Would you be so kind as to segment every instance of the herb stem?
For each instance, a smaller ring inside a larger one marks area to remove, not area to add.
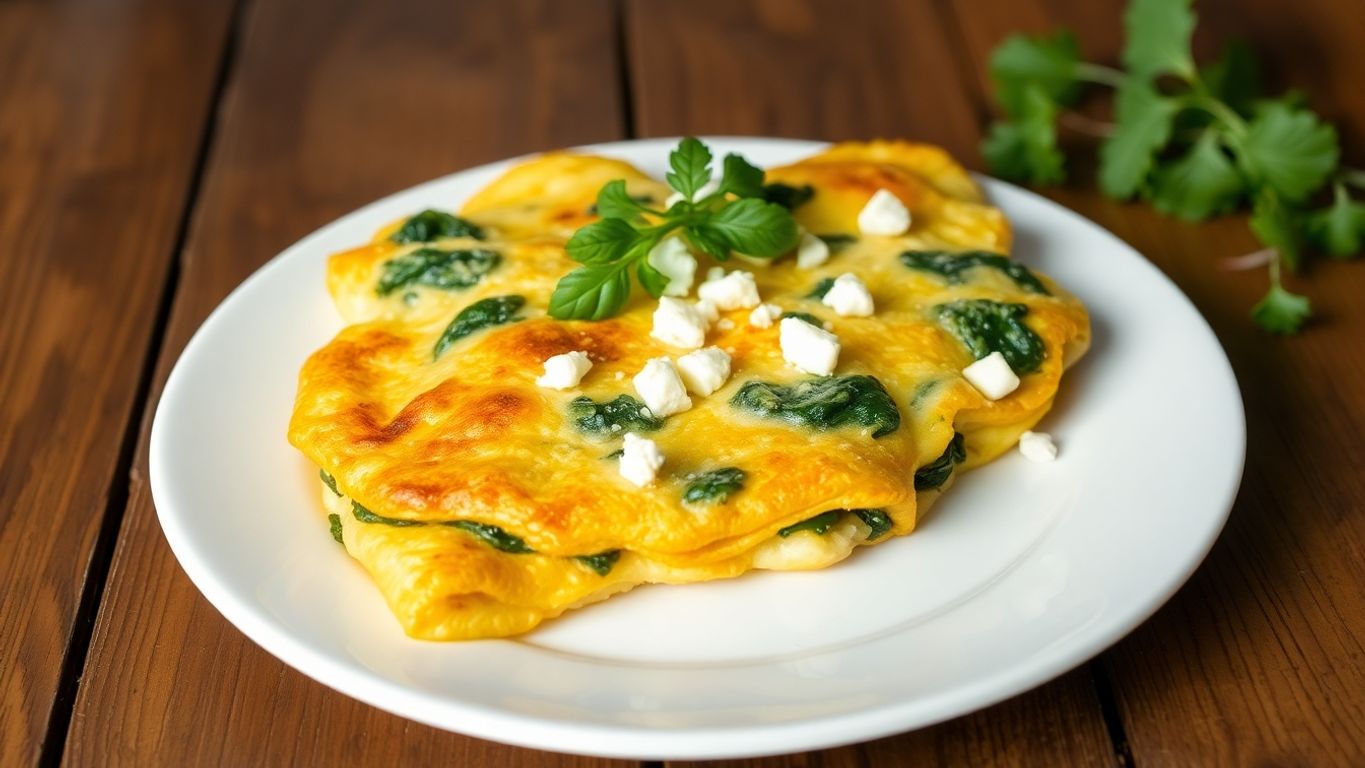
[[[1247,127],[1246,121],[1242,117],[1220,100],[1203,94],[1192,94],[1183,100],[1186,106],[1204,111],[1222,123],[1231,135],[1238,136],[1245,134]]]
[[[1065,112],[1060,115],[1059,120],[1062,125],[1078,133],[1098,138],[1109,138],[1115,133],[1115,124],[1094,119],[1082,114],[1074,112]]]
[[[1365,189],[1365,171],[1353,168],[1344,167],[1339,170],[1339,177],[1342,182],[1348,185],[1353,186],[1359,189]]]
[[[1121,87],[1128,77],[1125,73],[1112,67],[1086,62],[1077,62],[1074,75],[1077,80],[1103,85],[1115,88]]]

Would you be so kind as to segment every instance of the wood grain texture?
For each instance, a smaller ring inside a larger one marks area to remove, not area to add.
[[[1081,163],[1068,186],[1043,192],[1099,222],[1138,248],[1178,283],[1211,322],[1233,362],[1246,403],[1250,448],[1243,487],[1227,528],[1205,564],[1170,604],[1103,658],[1112,678],[1135,762],[1142,766],[1223,765],[1361,765],[1365,760],[1365,491],[1363,430],[1365,426],[1365,346],[1358,341],[1365,307],[1365,266],[1324,262],[1290,284],[1312,296],[1319,318],[1297,339],[1272,339],[1251,326],[1246,313],[1266,287],[1262,272],[1226,274],[1217,260],[1258,248],[1240,216],[1194,226],[1162,218],[1144,206],[1104,201],[1094,189],[1091,164]],[[1302,87],[1314,107],[1338,123],[1348,160],[1365,158],[1365,60],[1358,54],[1365,21],[1344,2],[1302,0],[1287,14],[1283,4],[1265,1],[1203,0],[1195,48],[1207,57],[1229,36],[1249,40],[1265,61],[1273,83]],[[984,63],[991,48],[1011,30],[1044,31],[1062,23],[1079,31],[1088,57],[1113,61],[1121,44],[1118,0],[1034,0],[1000,5],[995,13],[981,13],[979,3],[963,0],[954,6],[974,61]],[[1090,142],[1072,136],[1078,148]]]
[[[623,128],[612,8],[606,1],[562,4],[546,0],[390,3],[257,0],[251,4],[183,261],[183,273],[156,375],[157,389],[193,330],[230,289],[281,248],[327,221],[386,193],[469,165],[537,149],[620,137]],[[146,484],[145,424],[129,504],[78,699],[66,756],[71,765],[303,765],[436,764],[482,766],[607,764],[503,747],[417,725],[350,700],[282,665],[233,629],[193,588],[170,553],[156,522]]]
[[[980,107],[972,87],[960,71],[950,18],[930,2],[788,2],[712,0],[682,4],[638,0],[627,5],[628,48],[637,127],[641,135],[698,134],[749,134],[830,138],[907,137],[941,144],[961,156],[974,157],[981,130]],[[1013,701],[933,728],[864,745],[784,758],[733,763],[746,766],[906,764],[1095,766],[1116,760],[1088,672],[1082,669]]]
[[[228,2],[178,3],[155,0],[120,10],[88,2],[0,3],[0,243],[0,306],[5,307],[0,336],[0,580],[0,766],[35,762],[46,737],[65,662],[131,416],[204,127],[228,19]]]

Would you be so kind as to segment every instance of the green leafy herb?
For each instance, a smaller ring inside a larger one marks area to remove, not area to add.
[[[942,251],[907,251],[900,255],[902,263],[910,269],[930,272],[940,275],[950,284],[960,284],[966,281],[965,272],[978,267],[990,268],[1002,273],[1021,288],[1032,293],[1048,295],[1048,291],[1042,282],[1026,267],[1002,255],[983,251],[972,251],[953,253]]]
[[[632,268],[644,288],[654,297],[660,296],[668,280],[645,261],[651,249],[670,234],[680,230],[690,247],[724,261],[733,252],[768,259],[790,251],[798,241],[798,231],[787,207],[767,200],[763,172],[734,153],[722,159],[722,176],[716,192],[700,194],[711,179],[712,152],[701,142],[688,136],[671,152],[667,183],[684,198],[665,210],[654,209],[627,194],[623,180],[610,181],[598,194],[597,211],[602,218],[576,231],[565,246],[570,257],[584,265],[561,278],[549,302],[549,315],[559,319],[601,320],[618,314],[630,296]]]
[[[796,311],[787,311],[782,316],[784,319],[789,317],[801,320],[818,328],[824,329],[824,324],[821,319],[809,313]]]
[[[797,187],[778,182],[762,185],[761,197],[768,202],[777,204],[788,210],[792,211],[810,201],[815,195],[814,187],[808,184]]]
[[[497,267],[501,260],[499,252],[485,249],[457,250],[445,250],[423,247],[385,262],[376,290],[377,294],[382,297],[404,288],[416,286],[424,286],[446,290],[453,290],[471,287],[479,282],[483,276]]]
[[[522,539],[507,532],[496,526],[463,520],[449,521],[441,524],[462,530],[472,534],[494,548],[500,551],[513,554],[523,554],[535,552]]]
[[[690,476],[683,494],[683,501],[689,504],[720,504],[728,500],[730,496],[742,489],[746,478],[746,472],[736,467],[726,467]]]
[[[1027,305],[980,299],[967,299],[935,306],[933,312],[941,325],[962,343],[977,360],[999,351],[1017,374],[1037,372],[1045,355],[1045,346],[1041,338],[1022,321],[1028,311]]]
[[[324,484],[327,486],[332,493],[339,497],[343,495],[339,490],[334,477],[322,469],[319,469],[319,475]]]
[[[344,543],[343,540],[343,530],[340,515],[333,513],[328,515],[329,526],[330,532],[335,541],[340,544]]]
[[[777,534],[782,538],[786,538],[795,533],[803,531],[808,531],[821,536],[828,532],[838,521],[842,514],[842,510],[832,510],[780,529]]]
[[[936,490],[944,484],[951,474],[955,465],[964,461],[966,457],[963,434],[956,433],[940,456],[932,462],[917,470],[914,477],[914,486],[917,491]]]
[[[875,378],[865,375],[848,375],[811,379],[787,386],[758,381],[749,381],[730,400],[732,406],[764,417],[782,420],[792,424],[823,430],[852,426],[872,428],[872,438],[879,438],[893,433],[899,428],[901,417],[896,405],[881,383]]]
[[[884,509],[854,509],[850,511],[869,527],[870,531],[866,541],[874,541],[889,532],[893,526],[893,522]]]
[[[818,281],[809,293],[806,294],[806,298],[821,300],[833,286],[835,278],[831,277],[827,277]]]
[[[386,517],[375,514],[357,502],[352,501],[352,510],[354,518],[362,523],[387,525],[395,527],[410,527],[421,526],[426,523],[420,521]]]
[[[475,302],[461,310],[443,332],[434,347],[433,359],[438,358],[454,343],[480,330],[518,320],[515,314],[525,305],[525,298],[518,295],[509,295],[484,298]]]
[[[859,238],[855,235],[847,234],[836,233],[816,235],[825,243],[832,253],[837,252],[857,242]]]
[[[1262,94],[1259,68],[1246,46],[1228,45],[1216,61],[1199,68],[1189,46],[1197,21],[1191,0],[1131,0],[1124,17],[1126,36],[1121,70],[1081,61],[1075,39],[1068,31],[1037,38],[1011,36],[991,56],[991,74],[1005,119],[993,125],[981,148],[994,173],[1020,182],[1055,183],[1065,178],[1064,159],[1058,148],[1056,128],[1065,109],[1076,104],[1090,84],[1116,89],[1114,123],[1107,125],[1073,114],[1075,125],[1105,138],[1100,148],[1099,179],[1101,189],[1113,198],[1145,198],[1163,213],[1194,222],[1251,205],[1250,229],[1270,249],[1269,292],[1251,313],[1257,324],[1275,333],[1294,332],[1308,315],[1309,302],[1282,287],[1282,267],[1297,270],[1306,243],[1334,257],[1350,257],[1365,248],[1365,204],[1353,199],[1348,188],[1365,189],[1365,172],[1341,167],[1337,131],[1308,108],[1302,94],[1293,91],[1269,100]],[[1326,207],[1311,208],[1319,198]]]
[[[390,240],[398,244],[415,243],[427,243],[443,238],[467,237],[480,240],[485,239],[485,233],[480,227],[466,220],[445,212],[429,209],[421,212],[406,220],[404,224],[390,236]]]
[[[612,401],[599,403],[586,396],[580,396],[569,403],[568,414],[579,430],[589,434],[601,436],[620,436],[627,432],[653,431],[663,427],[663,420],[649,412],[641,402],[626,394],[622,394]]]
[[[610,550],[592,555],[574,556],[572,559],[588,568],[601,576],[607,576],[618,561],[621,555],[620,550]]]

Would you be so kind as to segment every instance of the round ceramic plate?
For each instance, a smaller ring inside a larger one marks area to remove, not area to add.
[[[844,563],[819,572],[753,573],[739,579],[686,586],[649,586],[567,615],[519,639],[439,644],[406,638],[364,571],[330,538],[317,506],[316,471],[284,441],[300,365],[342,327],[323,285],[327,255],[363,242],[382,224],[427,207],[455,208],[514,160],[461,172],[388,197],[331,223],[283,252],[234,291],[196,333],[168,380],[150,436],[151,483],[162,526],[180,563],[200,590],[241,631],[284,662],[344,694],[414,720],[487,739],[564,752],[639,758],[716,758],[792,752],[861,741],[942,721],[1008,698],[1075,667],[1119,639],[1155,611],[1190,576],[1222,528],[1238,487],[1244,456],[1244,413],[1230,365],[1208,326],[1178,289],[1131,248],[1087,220],[1025,190],[982,178],[989,196],[1014,222],[1019,260],[1056,278],[1088,306],[1095,326],[1093,350],[1066,376],[1055,408],[1042,424],[1060,443],[1058,462],[1033,465],[1014,452],[961,478],[910,536],[857,552]],[[716,154],[737,151],[763,166],[787,163],[820,149],[821,144],[785,140],[708,138]],[[624,159],[661,178],[673,138],[585,148]]]

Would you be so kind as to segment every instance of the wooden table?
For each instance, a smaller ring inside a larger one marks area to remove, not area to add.
[[[336,694],[278,662],[231,628],[188,582],[158,529],[146,479],[146,432],[162,381],[192,332],[232,287],[293,240],[380,195],[471,165],[529,151],[637,136],[716,133],[828,138],[909,137],[940,143],[979,169],[978,142],[991,113],[983,62],[1007,32],[1077,28],[1089,59],[1113,60],[1119,45],[1120,0],[622,0],[421,0],[399,4],[374,0],[145,0],[126,2],[0,0],[0,242],[5,243],[0,299],[0,587],[0,765],[380,764],[601,765],[602,761],[515,749],[412,724]],[[1296,283],[1310,291],[1321,317],[1300,339],[1267,338],[1246,320],[1265,283],[1261,273],[1222,273],[1217,259],[1255,247],[1241,217],[1193,227],[1099,197],[1083,167],[1069,186],[1044,193],[1111,229],[1146,254],[1193,298],[1224,343],[1243,386],[1251,434],[1245,483],[1225,534],[1191,582],[1152,620],[1093,662],[1014,700],[940,726],[853,747],[745,765],[887,765],[1365,765],[1365,422],[1364,265],[1324,263]],[[1231,35],[1253,40],[1280,84],[1297,84],[1341,130],[1348,160],[1365,161],[1365,19],[1357,0],[1205,0],[1197,47],[1206,54]]]

